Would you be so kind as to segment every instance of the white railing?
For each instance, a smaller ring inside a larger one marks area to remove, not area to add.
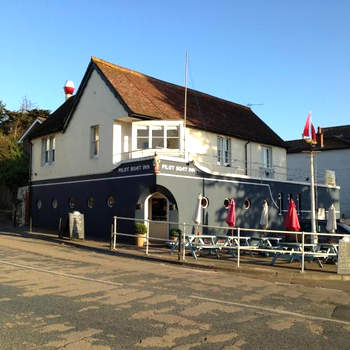
[[[332,239],[342,238],[347,235],[342,234],[324,233],[300,232],[296,232],[280,230],[269,230],[250,228],[230,228],[225,226],[199,225],[166,221],[154,221],[146,219],[139,219],[114,216],[111,235],[111,249],[117,250],[117,237],[129,237],[136,238],[135,234],[125,233],[118,231],[118,224],[122,221],[140,222],[145,223],[147,227],[147,231],[145,239],[145,253],[149,256],[150,241],[167,243],[170,247],[172,252],[177,249],[179,260],[185,261],[186,257],[186,249],[191,252],[194,258],[197,259],[196,252],[204,249],[215,250],[219,258],[219,252],[226,251],[230,251],[237,261],[237,268],[240,268],[241,262],[241,256],[243,251],[262,253],[273,257],[270,265],[274,265],[275,261],[280,258],[287,258],[290,260],[300,260],[301,272],[305,272],[305,260],[316,260],[322,268],[322,262],[329,260],[337,263],[338,255],[338,244],[334,243],[308,243],[306,238],[310,237],[310,242],[326,236]],[[181,233],[177,243],[168,239],[151,236],[150,227],[152,223],[160,223],[171,225],[175,228],[180,229]],[[279,241],[281,236],[294,235],[299,242],[282,242],[272,245],[270,241]],[[263,235],[261,238],[248,236],[247,233],[259,233]],[[247,244],[248,240],[255,241],[261,241],[258,245]],[[211,234],[197,234],[201,231],[211,231]],[[260,243],[265,241],[269,244],[266,245]],[[193,234],[188,232],[196,232]]]
[[[268,168],[263,162],[258,162],[246,161],[241,159],[237,159],[232,156],[227,164],[219,164],[217,156],[191,152],[185,152],[180,150],[164,149],[146,149],[114,154],[113,156],[114,164],[124,160],[136,160],[140,158],[150,157],[155,155],[182,159],[191,160],[195,160],[198,164],[207,169],[211,172],[223,175],[246,175],[252,177],[263,179],[271,179],[292,181],[305,182],[309,182],[310,173],[308,168],[289,168],[275,164]],[[321,184],[325,184],[325,178],[326,170],[315,168],[315,175],[316,183]]]

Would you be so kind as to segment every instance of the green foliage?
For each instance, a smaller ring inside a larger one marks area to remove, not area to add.
[[[179,237],[181,235],[182,231],[180,229],[174,228],[172,229],[171,229],[169,233],[170,237]]]
[[[0,184],[5,185],[15,194],[17,190],[17,187],[27,185],[29,178],[29,161],[28,157],[23,150],[23,146],[18,144],[18,140],[33,122],[38,118],[45,118],[51,113],[47,110],[33,109],[29,110],[28,108],[32,105],[26,98],[23,103],[20,111],[11,111],[7,109],[5,105],[0,100]]]
[[[146,234],[147,232],[147,226],[145,224],[141,223],[140,224],[139,222],[135,224],[135,233],[138,234]]]

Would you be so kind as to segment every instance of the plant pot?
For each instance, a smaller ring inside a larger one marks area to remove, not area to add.
[[[147,234],[137,234],[136,243],[137,247],[143,247],[144,243],[145,243],[146,235]]]

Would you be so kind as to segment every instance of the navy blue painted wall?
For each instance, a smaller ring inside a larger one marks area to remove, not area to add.
[[[290,193],[296,202],[299,194],[301,209],[307,211],[300,213],[299,219],[310,219],[310,194],[308,185],[274,181],[261,181],[252,179],[220,177],[204,173],[191,164],[191,176],[186,176],[164,171],[156,176],[149,167],[150,161],[148,161],[145,172],[140,174],[132,174],[125,171],[126,165],[121,169],[116,169],[109,174],[99,175],[99,181],[91,176],[72,179],[61,179],[55,182],[45,181],[32,187],[31,208],[31,214],[33,221],[33,226],[51,230],[57,230],[60,217],[67,220],[68,212],[74,211],[69,206],[69,198],[74,197],[77,203],[75,209],[85,214],[85,228],[86,236],[109,240],[113,215],[144,219],[144,203],[148,196],[156,192],[160,192],[168,198],[171,209],[169,213],[169,221],[193,224],[193,218],[197,203],[197,198],[199,193],[209,198],[209,207],[203,210],[203,224],[226,226],[225,221],[227,211],[224,206],[224,198],[234,198],[236,203],[236,227],[259,228],[259,224],[263,201],[267,200],[269,207],[270,229],[283,229],[283,223],[288,203],[288,197]],[[331,204],[335,203],[336,209],[339,210],[339,190],[334,188],[317,187],[317,206],[328,209]],[[133,233],[134,222],[129,222],[120,220],[118,224],[118,232]],[[113,208],[108,207],[107,200],[109,196],[113,196],[116,201]],[[279,207],[279,195],[283,192],[283,205],[284,210],[281,215]],[[94,208],[89,208],[87,203],[91,196],[95,201]],[[244,202],[247,198],[251,204],[250,209],[244,209]],[[53,198],[58,200],[58,208],[54,209],[52,205]],[[41,209],[36,208],[39,198],[42,202]],[[60,180],[66,182],[59,185]],[[88,179],[93,181],[83,182]]]

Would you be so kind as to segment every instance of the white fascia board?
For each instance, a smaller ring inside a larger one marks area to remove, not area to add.
[[[42,121],[41,120],[37,118],[29,127],[25,132],[20,138],[17,142],[18,143],[22,143],[25,138],[31,130],[37,123],[42,124]]]

